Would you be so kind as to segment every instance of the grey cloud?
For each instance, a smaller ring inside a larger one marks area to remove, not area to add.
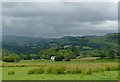
[[[80,2],[82,3],[3,3],[3,34],[15,34],[31,36],[50,37],[58,37],[66,35],[80,35],[99,34],[103,34],[111,32],[116,32],[117,30],[117,7],[117,3],[93,3],[95,2],[86,3]],[[110,22],[105,22],[108,21]]]
[[[66,19],[70,20],[70,19],[74,20],[85,21],[90,21],[94,20],[92,21],[103,20],[116,20],[117,18],[117,4],[113,3],[93,3],[89,2],[91,3],[66,3],[68,4],[62,3],[4,3],[3,6],[4,10],[3,14],[8,16],[21,17],[26,17],[43,16],[54,16],[52,17],[56,16],[60,16],[65,18]],[[4,7],[4,4],[9,4],[9,5]],[[17,5],[13,7],[10,7],[14,5]]]

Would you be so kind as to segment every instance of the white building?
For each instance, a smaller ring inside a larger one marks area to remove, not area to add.
[[[51,56],[51,60],[55,60],[55,57],[57,56]]]
[[[64,45],[64,48],[68,48],[72,46],[73,45]]]

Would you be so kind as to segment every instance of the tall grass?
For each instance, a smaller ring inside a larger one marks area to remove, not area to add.
[[[79,65],[75,64],[67,65],[61,65],[51,64],[46,67],[42,67],[29,70],[28,74],[44,74],[42,73],[47,74],[80,74],[81,73],[86,75],[90,75],[94,72],[100,72],[111,71],[115,71],[120,70],[118,68],[118,64],[113,63],[109,64],[104,64],[100,63],[102,64],[98,64],[94,65],[96,64],[91,64]]]
[[[50,65],[43,70],[45,70],[45,74],[64,74],[65,69],[66,69],[64,65],[56,66],[58,65],[52,64]]]
[[[44,69],[41,67],[39,68],[37,68],[29,70],[28,74],[43,74],[44,73]]]
[[[2,67],[45,67],[49,65],[46,64],[2,64]]]

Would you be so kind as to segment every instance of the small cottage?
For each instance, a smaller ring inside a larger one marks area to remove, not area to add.
[[[55,57],[57,56],[51,56],[51,60],[55,60]]]

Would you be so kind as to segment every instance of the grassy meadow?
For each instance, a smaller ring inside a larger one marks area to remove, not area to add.
[[[0,82],[2,79],[2,67],[0,67]]]
[[[2,75],[2,79],[5,80],[38,80],[117,80],[118,78],[118,60],[116,59],[111,60],[103,59],[101,60],[93,59],[87,58],[89,59],[74,59],[71,61],[58,61],[58,62],[51,60],[22,60],[18,62],[10,63],[3,62]]]

